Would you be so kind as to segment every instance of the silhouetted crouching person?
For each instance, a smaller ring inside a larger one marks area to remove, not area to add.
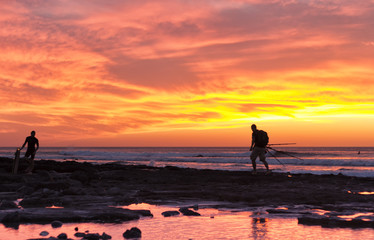
[[[25,147],[26,143],[28,144],[26,154],[25,152],[25,157],[29,164],[29,165],[25,171],[26,173],[30,173],[33,171],[34,167],[34,160],[37,149],[38,151],[39,146],[39,142],[37,138],[35,136],[35,131],[32,131],[30,136],[27,137],[24,143],[20,149],[22,150]]]
[[[253,174],[256,174],[256,160],[258,156],[261,162],[262,161],[267,170],[266,174],[269,174],[270,172],[268,164],[266,161],[266,155],[265,157],[266,151],[266,147],[268,143],[269,139],[266,132],[262,130],[258,130],[255,124],[254,123],[251,127],[252,131],[253,131],[252,136],[252,141],[250,149],[252,152],[250,156],[252,162],[253,170]]]

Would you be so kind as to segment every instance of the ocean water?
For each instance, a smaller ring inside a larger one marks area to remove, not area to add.
[[[268,206],[256,209],[239,209],[235,211],[228,209],[201,208],[197,211],[203,216],[197,217],[180,216],[165,218],[160,213],[169,210],[177,210],[178,206],[158,206],[143,204],[122,207],[134,209],[149,209],[155,217],[117,224],[81,223],[65,223],[62,228],[55,229],[49,224],[45,225],[35,224],[21,224],[18,229],[7,228],[0,224],[0,239],[37,239],[42,231],[48,231],[50,236],[55,236],[64,232],[72,239],[81,239],[74,237],[76,226],[82,232],[88,231],[92,233],[107,233],[115,239],[124,239],[121,234],[132,227],[138,227],[142,232],[142,239],[253,239],[257,240],[298,239],[374,239],[374,229],[366,228],[325,228],[318,226],[309,226],[298,224],[297,215],[285,215],[269,214],[265,211]],[[40,148],[35,159],[51,159],[59,161],[66,161],[91,162],[96,164],[112,162],[117,162],[123,164],[142,164],[154,166],[173,166],[204,169],[217,169],[233,171],[248,171],[252,169],[249,157],[250,153],[248,148],[241,147],[177,148],[124,148],[63,147],[59,148]],[[340,174],[363,177],[374,177],[374,147],[274,147],[275,150],[270,150],[267,159],[273,171],[280,172],[326,174]],[[13,157],[16,148],[0,148],[0,157]],[[262,163],[258,161],[258,167],[263,168]],[[26,152],[22,150],[22,155]]]
[[[142,164],[161,167],[166,166],[173,166],[202,169],[210,169],[243,171],[247,171],[252,169],[249,149],[245,147],[141,147],[115,147],[111,148],[105,147],[47,147],[45,148],[40,148],[36,156],[35,160],[45,159],[49,159],[61,161],[72,160],[76,161],[98,163],[117,162],[123,164]],[[305,173],[320,174],[341,174],[349,176],[368,177],[374,177],[374,147],[290,147],[274,146],[267,154],[267,160],[271,169],[275,172]],[[13,157],[16,148],[0,148],[0,157]],[[258,160],[258,169],[263,168],[263,164]],[[25,153],[24,149],[21,155]]]

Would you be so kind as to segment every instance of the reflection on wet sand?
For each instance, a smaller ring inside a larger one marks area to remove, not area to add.
[[[255,215],[260,216],[263,214],[259,212],[254,212],[252,216],[252,237],[255,239],[267,239],[268,227],[268,223],[269,219],[268,218],[260,217],[255,217],[257,216]]]

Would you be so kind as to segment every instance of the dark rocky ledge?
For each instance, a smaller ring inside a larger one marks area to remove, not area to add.
[[[356,193],[365,191],[374,192],[374,179],[334,175],[290,174],[280,173],[252,175],[248,172],[240,171],[225,171],[186,169],[171,167],[160,168],[145,166],[129,166],[111,163],[99,165],[70,161],[60,162],[48,160],[35,161],[35,171],[32,175],[22,174],[15,175],[11,173],[12,160],[7,158],[0,158],[0,221],[6,224],[13,221],[21,223],[27,223],[56,220],[67,222],[94,221],[125,221],[138,218],[142,216],[151,216],[149,212],[133,211],[112,207],[144,202],[157,204],[186,201],[198,203],[202,201],[214,201],[224,203],[224,207],[251,207],[270,206],[276,208],[283,205],[291,206],[304,205],[328,211],[343,212],[354,207],[356,212],[373,212],[374,200],[374,195],[364,195]],[[13,202],[21,199],[18,204],[23,209],[17,209]],[[21,162],[20,171],[26,166]],[[361,222],[363,227],[371,224]],[[57,206],[62,208],[47,208],[45,207]],[[301,219],[300,223],[305,223],[307,219]]]

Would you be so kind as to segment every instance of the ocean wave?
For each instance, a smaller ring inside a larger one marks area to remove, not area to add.
[[[101,151],[79,150],[73,151],[60,151],[60,159],[65,159],[99,161],[103,160],[108,161],[132,162],[143,161],[169,162],[200,163],[204,164],[209,163],[213,164],[216,163],[244,164],[250,162],[250,152],[199,152],[134,152],[112,151]],[[328,155],[317,154],[313,157],[302,159],[298,157],[293,157],[293,154],[280,157],[272,151],[266,155],[269,163],[270,164],[277,164],[281,163],[287,165],[310,166],[343,166],[347,167],[352,166],[374,166],[374,159],[370,158],[351,158],[339,157]]]

